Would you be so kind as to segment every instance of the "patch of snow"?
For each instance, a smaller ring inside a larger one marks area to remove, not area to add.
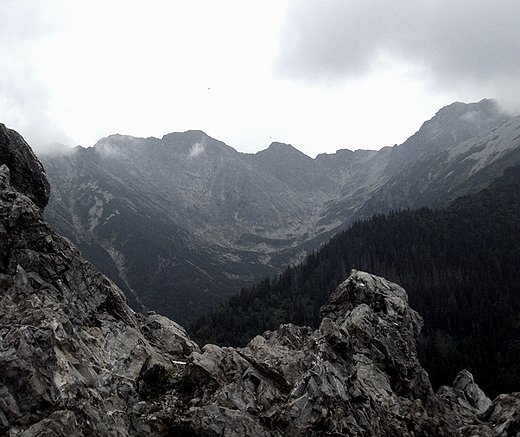
[[[103,212],[103,207],[104,203],[102,199],[101,199],[96,196],[95,204],[90,208],[88,212],[89,216],[89,222],[90,226],[89,229],[91,232],[99,223],[99,221],[102,216]]]
[[[453,161],[462,155],[467,155],[462,162],[474,161],[470,174],[473,174],[492,162],[498,159],[511,150],[520,145],[520,136],[514,131],[520,127],[520,118],[516,118],[514,123],[508,123],[497,128],[485,132],[475,137],[456,146],[449,151],[449,160]]]

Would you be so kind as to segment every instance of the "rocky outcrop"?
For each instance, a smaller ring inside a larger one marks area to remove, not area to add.
[[[323,435],[412,436],[453,435],[462,422],[459,416],[447,408],[441,398],[434,394],[426,374],[418,362],[415,347],[422,322],[420,316],[408,307],[406,293],[402,288],[383,279],[363,272],[353,271],[348,279],[335,292],[322,310],[323,321],[316,331],[291,325],[283,325],[275,332],[268,332],[253,339],[247,347],[241,349],[221,348],[209,345],[191,355],[183,380],[175,389],[179,399],[183,399],[184,409],[175,426],[197,435],[247,435],[290,436]]]
[[[17,153],[0,162],[0,305],[0,434],[31,436],[93,435],[105,436],[147,435],[154,432],[153,423],[146,418],[153,407],[142,400],[151,395],[161,375],[174,370],[188,353],[199,348],[189,340],[181,327],[157,315],[138,316],[129,308],[121,291],[82,257],[78,250],[65,239],[55,234],[42,219],[43,195],[48,189],[44,174],[27,174],[21,179],[15,174],[41,167],[24,141],[17,141]],[[12,171],[15,175],[16,187],[11,181]],[[6,153],[5,140],[1,149]]]
[[[20,134],[13,130],[7,128],[0,122],[0,164],[6,164],[10,171],[10,182],[15,189],[23,193],[33,201],[37,206],[43,210],[49,201],[50,191],[50,185],[47,179],[42,165],[31,149]]]
[[[446,402],[450,410],[454,411],[460,416],[468,419],[477,414],[485,412],[490,406],[492,402],[478,386],[475,382],[471,373],[466,370],[462,370],[456,377],[451,387],[443,386],[440,388],[438,393],[442,399]]]
[[[27,151],[22,150],[13,157],[0,161],[0,434],[10,436],[195,436],[427,436],[511,436],[518,432],[519,394],[498,397],[491,405],[467,372],[461,372],[454,384],[435,395],[414,350],[423,320],[408,305],[406,292],[396,284],[364,272],[352,271],[350,277],[335,291],[321,311],[322,322],[318,330],[288,325],[254,338],[246,348],[234,349],[207,345],[200,351],[179,325],[156,313],[134,314],[120,290],[82,257],[69,241],[53,233],[42,219],[43,198],[30,199],[47,188],[39,185],[45,174],[25,178],[28,183],[12,186],[11,169],[28,168]],[[17,147],[28,147],[23,141]]]

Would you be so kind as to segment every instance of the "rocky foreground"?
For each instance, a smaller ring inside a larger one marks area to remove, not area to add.
[[[19,134],[0,125],[0,436],[175,436],[520,436],[520,393],[499,396],[492,403],[478,387],[467,370],[460,372],[452,387],[443,387],[435,394],[416,356],[416,345],[423,319],[408,306],[406,291],[397,285],[367,273],[355,271],[337,288],[321,311],[322,323],[317,330],[287,324],[253,339],[246,348],[236,349],[207,345],[201,350],[188,337],[181,326],[155,313],[144,315],[132,312],[120,290],[83,258],[70,242],[54,233],[41,217],[50,191],[42,166]]]

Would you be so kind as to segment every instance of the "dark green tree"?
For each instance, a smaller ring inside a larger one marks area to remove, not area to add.
[[[329,295],[348,275],[350,269],[364,270],[398,283],[407,290],[411,306],[424,318],[425,324],[418,347],[420,359],[429,374],[434,386],[451,383],[457,372],[465,367],[473,373],[478,384],[491,396],[504,392],[520,390],[520,342],[520,324],[518,314],[520,307],[520,199],[520,168],[512,167],[493,185],[477,194],[460,198],[443,210],[424,208],[375,215],[369,220],[356,222],[345,231],[335,236],[319,250],[311,253],[301,265],[290,267],[282,274],[244,290],[225,305],[201,318],[190,329],[190,333],[197,342],[237,346],[243,345],[254,336],[288,322],[315,327],[319,324],[319,309],[327,300]]]

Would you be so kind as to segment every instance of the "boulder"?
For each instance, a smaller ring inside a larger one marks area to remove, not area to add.
[[[4,164],[9,168],[11,183],[14,189],[24,194],[32,200],[42,211],[48,203],[50,192],[50,185],[45,174],[44,168],[30,147],[19,133],[6,127],[5,125],[0,123],[0,165]]]

